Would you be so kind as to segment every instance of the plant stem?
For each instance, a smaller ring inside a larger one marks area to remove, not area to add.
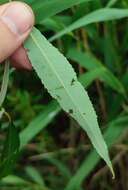
[[[0,94],[0,107],[1,107],[5,99],[6,94],[8,85],[9,77],[9,60],[6,60],[5,65],[3,78],[2,83]]]

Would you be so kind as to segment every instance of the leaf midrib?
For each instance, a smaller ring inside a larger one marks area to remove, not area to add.
[[[85,120],[88,126],[89,126],[88,122],[87,121],[83,115],[82,114],[80,110],[76,104],[75,103],[73,99],[72,100],[72,96],[70,96],[70,95],[65,87],[64,83],[63,82],[59,76],[58,75],[56,71],[52,65],[50,64],[50,60],[48,58],[44,53],[41,48],[38,42],[32,33],[30,35],[38,48],[39,48],[40,51],[43,55],[46,60],[49,64],[51,68],[60,82],[61,84],[64,88],[67,94],[70,98],[72,102],[75,106],[84,120]],[[100,145],[98,141],[96,140],[98,143],[100,148]],[[77,81],[78,83],[80,82],[78,81]],[[93,136],[95,137],[94,134]],[[93,132],[92,133],[93,135]]]

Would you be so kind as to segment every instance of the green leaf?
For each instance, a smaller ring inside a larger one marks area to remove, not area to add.
[[[27,166],[25,169],[27,174],[32,180],[33,181],[38,184],[42,186],[44,188],[45,188],[45,184],[43,179],[41,175],[37,169],[31,166]]]
[[[11,175],[9,175],[7,176],[3,178],[2,178],[1,182],[3,183],[1,184],[12,185],[18,185],[16,186],[21,185],[25,185],[29,184],[29,182],[24,180],[25,179],[20,178],[22,177]]]
[[[80,74],[79,80],[82,85],[86,88],[90,85],[91,85],[92,82],[97,79],[104,75],[104,68],[100,67],[102,68],[98,68],[87,72],[81,75]]]
[[[100,161],[100,157],[97,155],[95,150],[92,150],[85,159],[82,163],[78,170],[77,171],[74,175],[75,176],[72,176],[67,185],[65,189],[64,187],[64,190],[78,190],[81,185],[84,179],[85,181],[88,176],[93,170],[99,162]],[[107,128],[105,132],[104,131],[104,136],[107,143],[109,147],[110,147],[118,140],[123,133],[127,130],[128,116],[117,116],[117,119],[114,120],[107,124]],[[77,184],[76,182],[77,180]]]
[[[13,123],[10,123],[9,125],[7,134],[3,149],[1,157],[0,166],[0,177],[3,177],[9,174],[14,166],[15,163],[19,152],[19,144],[20,146],[19,136],[17,131]]]
[[[90,0],[65,0],[61,1],[59,0],[55,0],[45,1],[45,2],[41,0],[35,1],[32,6],[35,13],[36,23],[40,23],[43,20],[60,12],[62,12],[62,11],[67,9],[75,5],[85,2],[92,1]]]
[[[124,9],[108,8],[104,8],[97,10],[90,13],[79,19],[63,30],[58,33],[52,37],[51,36],[50,41],[52,41],[59,38],[68,33],[72,32],[72,31],[84,26],[85,26],[92,23],[99,22],[107,21],[112,20],[119,19],[123,18],[128,17],[128,9]]]
[[[51,122],[58,113],[60,110],[60,108],[58,104],[55,101],[50,103],[49,104],[46,109],[30,122],[28,126],[20,133],[20,149],[21,149],[28,143],[43,129]]]
[[[5,63],[4,69],[4,73],[1,87],[0,94],[0,107],[1,107],[4,101],[6,96],[7,90],[9,79],[9,64],[10,66],[9,60],[6,60]]]
[[[0,5],[4,3],[10,2],[7,0],[0,0]]]
[[[74,48],[70,48],[69,53],[68,51],[67,57],[74,61],[75,61],[81,65],[83,67],[90,71],[92,71],[94,72],[93,75],[97,74],[99,68],[99,74],[98,78],[102,81],[106,83],[108,85],[113,89],[120,93],[121,94],[125,95],[125,90],[123,85],[117,77],[115,77],[113,73],[108,69],[97,59],[91,54],[87,52],[83,53],[85,52],[78,51],[78,50]]]
[[[48,30],[52,30],[56,32],[61,30],[62,29],[63,29],[68,25],[71,23],[72,18],[69,16],[55,16],[51,18],[48,18],[44,20],[40,23],[40,24],[45,27],[42,27],[46,29],[44,30],[50,29]]]
[[[52,164],[58,169],[60,173],[64,178],[69,180],[71,178],[71,174],[70,171],[65,164],[61,161],[55,158],[49,157],[45,158],[43,159],[45,159]]]
[[[96,115],[87,93],[77,79],[76,74],[71,66],[63,55],[54,47],[49,43],[46,39],[38,30],[34,28],[30,36],[25,45],[28,50],[28,55],[31,62],[38,76],[49,92],[59,103],[64,110],[68,113],[75,119],[77,120],[80,125],[87,133],[90,138],[92,143],[100,155],[106,162],[110,168],[114,177],[114,173],[112,167],[111,162],[109,158],[107,147],[105,143],[99,128]]]
[[[119,0],[111,0],[107,3],[106,7],[111,7]]]

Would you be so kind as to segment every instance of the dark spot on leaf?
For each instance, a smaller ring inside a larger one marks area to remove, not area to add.
[[[83,113],[83,115],[86,115],[86,113]]]
[[[58,90],[63,89],[63,86],[62,86],[55,88],[55,90]]]
[[[56,98],[60,100],[61,100],[61,97],[58,95],[56,95]]]
[[[71,82],[71,86],[74,85],[75,81],[74,77]]]
[[[73,114],[73,110],[71,109],[69,109],[69,114]]]

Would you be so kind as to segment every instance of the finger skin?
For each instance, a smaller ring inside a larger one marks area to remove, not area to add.
[[[7,58],[11,56],[11,59],[13,59],[15,63],[14,65],[19,68],[23,66],[23,68],[30,69],[31,67],[28,59],[27,58],[27,54],[26,54],[24,49],[21,46],[25,40],[28,36],[31,31],[34,24],[34,16],[32,11],[30,7],[27,7],[29,6],[25,4],[20,2],[10,2],[12,3],[5,4],[1,6],[0,7],[0,63],[2,62]]]
[[[12,66],[18,69],[23,69],[32,70],[32,67],[27,55],[27,51],[22,45],[20,48],[16,50],[12,56],[10,58]]]

